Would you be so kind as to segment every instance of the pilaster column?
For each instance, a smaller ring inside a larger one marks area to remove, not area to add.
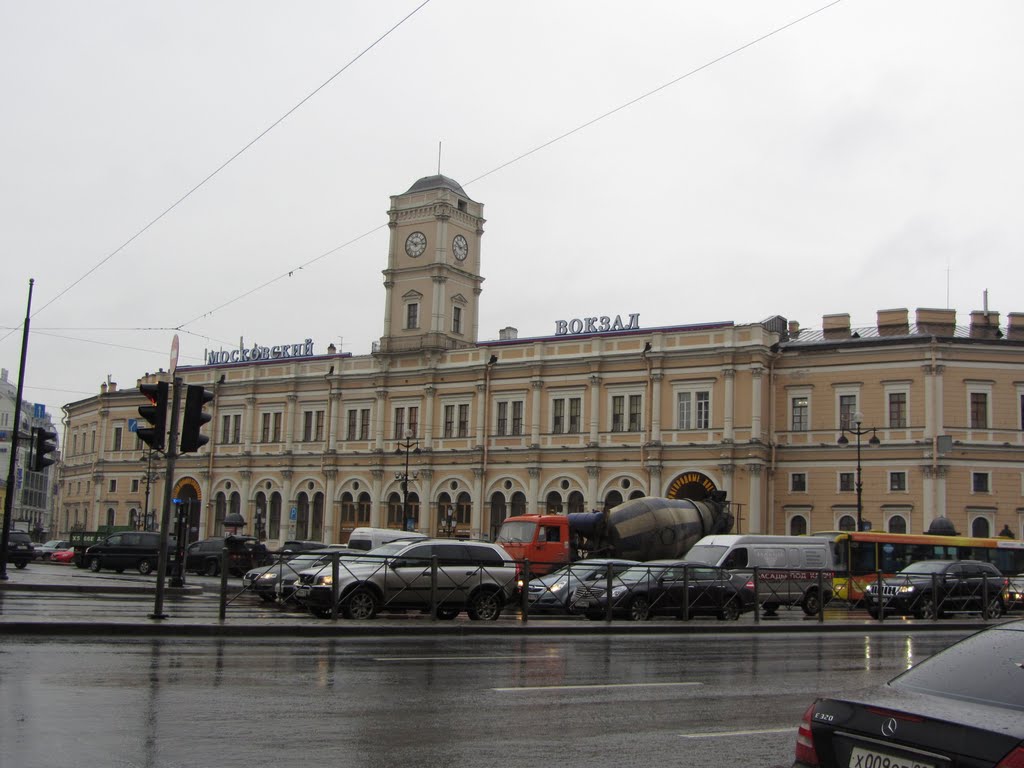
[[[383,388],[376,389],[376,421],[374,431],[375,450],[382,453],[384,446],[384,440],[387,405],[387,398],[388,390]],[[380,500],[379,495],[376,498],[379,506]]]
[[[750,463],[745,466],[749,477],[747,533],[756,534],[763,533],[765,529],[762,506],[762,483],[761,478],[763,465],[756,463]]]
[[[764,369],[758,366],[751,368],[750,372],[752,377],[751,394],[751,414],[752,412],[750,442],[762,442],[762,410],[764,379]]]
[[[652,400],[651,435],[651,442],[656,443],[661,443],[661,418],[663,375],[662,371],[656,371],[651,374],[652,388],[652,392],[651,396]]]
[[[734,420],[735,406],[734,399],[735,369],[731,368],[723,369],[724,383],[724,412],[723,435],[723,442],[730,443],[734,442]]]
[[[386,505],[382,497],[383,491],[384,471],[380,469],[371,469],[372,483],[372,505],[370,515],[370,527],[386,527]]]
[[[540,500],[538,499],[539,487],[539,481],[541,474],[541,468],[534,466],[528,468],[529,478],[529,494],[527,500],[527,514],[536,514],[540,512],[543,506],[539,504]]]
[[[337,469],[332,467],[322,469],[326,479],[324,519],[324,535],[326,543],[333,543],[339,540],[337,533],[340,529],[340,522],[338,518],[338,511],[335,498],[336,492]]]
[[[727,494],[727,499],[733,499],[733,493],[735,465],[729,462],[725,462],[718,465],[718,469],[721,474],[723,479],[722,488]]]
[[[531,382],[532,393],[531,402],[531,407],[529,415],[530,423],[530,447],[539,447],[542,408],[541,397],[544,384],[542,380],[534,378]]]
[[[472,506],[471,519],[471,538],[479,540],[486,529],[487,523],[484,519],[483,512],[485,503],[484,494],[484,482],[485,472],[483,468],[474,466],[473,471],[474,478],[473,485],[473,495],[476,501]]]
[[[329,452],[337,452],[338,437],[341,430],[342,417],[344,413],[343,400],[343,393],[340,391],[330,393],[328,403],[328,409],[326,445]]]
[[[589,464],[586,466],[587,478],[587,499],[585,503],[591,510],[603,506],[598,504],[598,483],[600,475],[600,467],[596,464]]]
[[[596,375],[589,376],[590,392],[590,408],[589,431],[588,442],[590,446],[597,446],[599,442],[600,412],[601,377]]]
[[[244,418],[247,429],[245,434],[244,449],[246,453],[251,453],[253,444],[256,440],[257,429],[259,428],[258,420],[258,416],[256,408],[257,398],[253,396],[245,397],[244,404],[245,414]]]
[[[477,413],[475,435],[476,448],[483,448],[486,437],[486,426],[485,422],[486,418],[486,386],[482,383],[476,384],[476,395]]]
[[[286,395],[286,407],[284,417],[284,427],[286,431],[285,438],[285,453],[291,453],[293,449],[294,436],[296,427],[297,395],[293,394]]]
[[[425,451],[431,451],[435,427],[435,423],[434,419],[435,409],[436,387],[432,385],[428,385],[424,387],[425,409],[423,427],[423,442]]]

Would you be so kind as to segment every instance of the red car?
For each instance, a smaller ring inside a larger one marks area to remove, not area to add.
[[[65,549],[63,550],[58,550],[52,553],[49,558],[51,562],[67,564],[72,564],[76,553],[74,549]]]

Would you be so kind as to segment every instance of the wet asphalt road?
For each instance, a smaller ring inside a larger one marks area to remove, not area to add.
[[[928,633],[750,634],[683,636],[463,636],[362,638],[130,639],[3,637],[0,641],[0,765],[21,768],[75,766],[131,768],[317,766],[492,768],[498,766],[617,768],[673,766],[766,768],[791,764],[796,724],[814,696],[876,685],[964,635],[965,631]]]

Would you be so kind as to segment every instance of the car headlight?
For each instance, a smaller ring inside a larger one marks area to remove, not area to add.
[[[331,574],[320,575],[317,580],[317,584],[324,586],[333,586],[333,575]]]
[[[897,588],[897,594],[908,594],[914,592],[916,588],[914,585],[905,585]]]
[[[549,589],[550,592],[555,593],[559,592],[565,589],[568,584],[567,580],[559,580],[550,586]]]
[[[629,591],[629,588],[625,586],[617,586],[612,589],[611,593],[612,599],[617,598]]]
[[[272,581],[278,579],[278,573],[270,571],[262,574],[258,577],[260,581]]]

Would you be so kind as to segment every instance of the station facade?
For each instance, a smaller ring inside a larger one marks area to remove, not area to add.
[[[756,323],[721,322],[649,328],[629,309],[602,317],[553,319],[552,336],[522,338],[509,326],[493,340],[479,341],[483,208],[449,178],[433,175],[391,199],[382,336],[368,355],[316,351],[310,339],[273,347],[208,351],[205,364],[175,371],[184,384],[200,384],[214,392],[208,444],[197,453],[178,457],[173,498],[192,502],[192,538],[220,535],[235,512],[246,522],[239,532],[261,534],[271,546],[293,538],[343,543],[354,526],[407,527],[430,534],[491,538],[509,514],[598,510],[644,495],[700,499],[716,489],[728,492],[740,532],[790,533],[854,528],[858,517],[876,529],[922,533],[941,515],[966,535],[1024,534],[1024,315],[1011,313],[1004,327],[997,312],[973,312],[968,326],[958,326],[952,309],[882,310],[871,328],[851,327],[848,315],[828,315],[814,331],[778,315]],[[142,399],[137,389],[120,389],[111,382],[98,395],[66,405],[57,528],[62,532],[105,525],[153,526],[163,494],[163,460],[150,456],[131,431]],[[169,379],[161,372],[140,377],[139,384]]]

